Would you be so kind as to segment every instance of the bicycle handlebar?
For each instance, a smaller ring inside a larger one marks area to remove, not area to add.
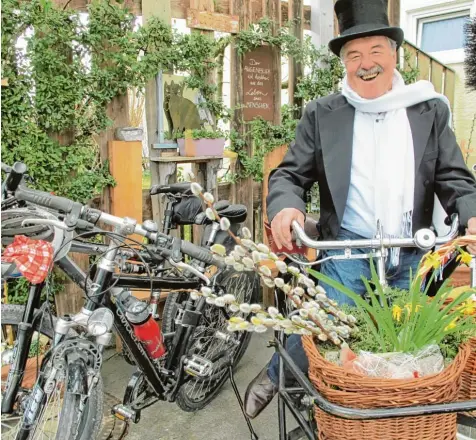
[[[16,199],[29,202],[41,206],[59,211],[71,216],[75,216],[77,212],[80,218],[70,218],[69,221],[77,222],[83,220],[94,223],[100,222],[123,229],[129,234],[137,234],[146,237],[156,244],[160,234],[158,234],[147,230],[133,219],[125,217],[119,217],[93,209],[63,197],[56,196],[45,192],[19,186],[15,193]],[[221,268],[225,264],[216,260],[211,252],[192,243],[182,240],[180,244],[180,248],[183,253],[203,262],[207,264],[212,264]],[[167,257],[171,257],[173,252],[169,249],[163,248],[159,248],[160,252]]]
[[[413,238],[388,238],[384,237],[380,238],[334,241],[322,241],[314,240],[307,236],[304,230],[295,219],[292,223],[292,227],[298,239],[307,247],[318,250],[341,249],[376,248],[415,247],[426,250],[430,249],[436,245],[441,245],[457,237],[459,230],[459,219],[457,215],[454,215],[449,233],[441,237],[436,237],[434,233],[431,229],[421,229],[416,232]]]

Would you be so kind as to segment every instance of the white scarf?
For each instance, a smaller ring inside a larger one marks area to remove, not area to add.
[[[375,224],[379,221],[383,228],[385,237],[410,237],[412,233],[412,219],[414,199],[415,170],[413,141],[411,129],[407,115],[406,108],[434,98],[442,99],[450,108],[448,99],[435,91],[432,83],[428,81],[419,81],[413,84],[405,85],[401,74],[395,69],[391,91],[375,99],[364,99],[351,89],[345,76],[343,80],[342,94],[356,110],[366,113],[387,113],[385,120],[385,128],[387,132],[383,138],[387,141],[377,146],[375,192],[374,196],[375,216]],[[392,255],[393,264],[398,264],[398,253]],[[353,130],[360,130],[355,125]]]

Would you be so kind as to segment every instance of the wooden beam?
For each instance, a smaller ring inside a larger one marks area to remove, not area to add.
[[[182,19],[187,19],[187,9],[190,8],[190,0],[166,0],[158,1],[157,9],[155,10],[148,8],[149,0],[124,0],[123,3],[126,8],[136,15],[141,16],[149,16],[154,15],[161,16],[161,11],[166,8],[171,10],[171,18]],[[68,0],[55,0],[60,7],[66,5],[70,9],[82,12],[86,12],[88,7],[92,0],[71,0],[68,4]],[[214,0],[215,12],[223,14],[230,14],[230,0]],[[254,18],[263,16],[261,0],[253,0],[252,5],[252,12],[251,16]],[[304,29],[309,30],[311,21],[311,6],[306,5],[304,8]],[[288,3],[285,1],[281,1],[282,24],[286,24],[288,20]]]
[[[187,27],[194,29],[198,29],[212,31],[224,32],[233,34],[237,33],[239,28],[238,17],[230,15],[198,10],[196,9],[187,9]]]
[[[62,8],[66,8],[82,12],[86,12],[90,3],[92,3],[92,0],[55,0],[54,2],[58,7]],[[136,15],[142,15],[142,10],[141,6],[143,0],[124,0],[121,2],[116,2],[116,4],[120,5],[126,8]]]
[[[170,0],[171,9],[173,18],[180,19],[187,19],[187,9],[190,8],[190,0]],[[251,8],[250,17],[252,22],[256,21],[263,16],[263,5],[261,0],[253,0],[251,3]],[[215,12],[223,14],[232,14],[230,4],[234,0],[214,0]],[[286,24],[288,20],[288,2],[284,1],[280,1],[281,9],[281,25]],[[311,7],[307,5],[304,8],[304,29],[310,29],[311,15]],[[239,15],[239,11],[237,9],[235,14]]]

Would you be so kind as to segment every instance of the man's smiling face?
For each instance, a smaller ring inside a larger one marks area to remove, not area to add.
[[[345,65],[349,85],[360,97],[368,99],[374,99],[388,92],[392,88],[393,73],[396,66],[396,51],[387,37],[381,36],[371,36],[352,40],[344,45],[341,55]]]

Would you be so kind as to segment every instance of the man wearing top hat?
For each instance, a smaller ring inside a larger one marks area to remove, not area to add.
[[[296,219],[302,226],[305,218],[304,194],[318,181],[320,196],[320,234],[324,240],[336,240],[370,238],[375,237],[378,221],[387,237],[411,237],[415,231],[432,225],[435,195],[448,215],[456,212],[469,233],[476,233],[476,182],[466,166],[451,127],[451,114],[447,97],[435,92],[432,84],[425,80],[407,86],[396,69],[397,51],[403,40],[403,29],[389,26],[386,0],[337,0],[335,10],[339,24],[340,36],[329,42],[330,50],[342,59],[346,71],[341,92],[309,102],[297,128],[296,138],[279,167],[270,174],[267,211],[276,245],[291,248],[291,222]],[[253,419],[266,407],[277,391],[278,363],[275,354],[271,361],[249,385],[245,397],[245,411]],[[370,277],[369,260],[355,260],[327,260],[321,264],[321,272],[340,282],[357,293],[366,291],[360,276]],[[410,269],[416,270],[422,252],[412,249],[403,249],[391,253],[386,263],[388,284],[397,288],[408,288]],[[307,360],[298,335],[288,337],[287,351],[303,371],[307,372]],[[329,286],[324,286],[329,297],[341,303],[349,302],[348,298]],[[336,250],[325,253],[330,256],[343,252]]]

